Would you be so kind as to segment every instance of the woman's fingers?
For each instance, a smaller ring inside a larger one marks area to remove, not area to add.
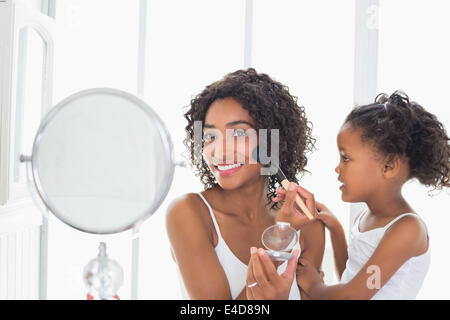
[[[256,299],[252,291],[252,288],[249,288],[247,284],[246,289],[246,294],[247,300],[256,300]]]
[[[313,216],[317,216],[317,212],[316,207],[314,195],[305,189],[300,186],[297,186],[297,190],[298,192],[305,201],[304,201],[306,206]]]
[[[304,214],[302,210],[297,206],[299,205],[294,205],[296,200],[297,194],[300,195],[301,201],[305,202],[306,206],[311,212],[314,216],[316,210],[315,204],[314,195],[305,189],[299,186],[295,182],[291,182],[287,191],[283,189],[277,188],[276,191],[277,197],[272,198],[274,202],[278,202],[285,199],[286,206],[290,209],[294,208],[294,209],[298,208],[299,211]]]
[[[254,296],[250,289],[251,289],[251,285],[256,282],[256,281],[253,274],[252,260],[252,256],[250,256],[250,260],[248,266],[246,280],[246,293],[247,299],[252,300],[254,299]]]
[[[291,182],[289,186],[289,190],[287,190],[284,200],[283,208],[285,213],[288,215],[290,215],[294,207],[296,197],[297,193],[297,186],[295,183]]]
[[[279,202],[285,199],[280,197],[276,196],[278,197],[273,197],[272,200],[274,202]]]
[[[286,201],[293,204],[295,201],[297,193],[297,189],[298,185],[296,183],[292,182],[290,182],[289,187],[290,188],[286,191],[286,195],[285,200]]]
[[[251,247],[251,254],[250,261],[248,267],[247,277],[246,282],[246,294],[248,299],[254,300],[258,300],[263,299],[262,291],[254,275],[253,268],[254,260],[258,258],[257,253],[255,256],[255,252],[257,251],[255,247]]]
[[[277,271],[272,261],[269,256],[264,250],[264,249],[260,248],[258,251],[259,256],[262,267],[265,271],[265,275],[266,273],[269,282],[276,282],[279,276]]]
[[[283,189],[277,188],[276,191],[277,196],[272,198],[272,201],[275,202],[283,201],[285,199],[286,191]]]
[[[299,250],[297,249],[295,249],[292,253],[293,256],[288,262],[286,269],[281,276],[288,281],[291,285],[294,277],[294,274],[296,270],[299,254]]]
[[[310,198],[314,198],[314,195],[310,192],[304,188],[299,185],[298,184],[297,189],[298,191],[302,197],[306,199]]]
[[[259,253],[253,253],[252,256],[253,262],[252,260],[253,268],[253,273],[257,283],[259,287],[263,290],[267,287],[269,283],[259,258]],[[264,249],[259,249],[262,250]]]

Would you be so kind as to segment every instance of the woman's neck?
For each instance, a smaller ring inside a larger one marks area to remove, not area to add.
[[[224,190],[219,185],[217,191],[220,201],[220,206],[225,209],[224,212],[234,215],[244,223],[249,224],[253,224],[262,219],[266,219],[271,207],[266,205],[268,201],[267,195],[268,191],[268,179],[263,177],[254,183],[248,184],[237,189],[229,190]]]

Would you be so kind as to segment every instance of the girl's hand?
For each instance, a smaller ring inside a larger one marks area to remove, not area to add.
[[[314,195],[303,188],[297,185],[292,181],[289,186],[289,190],[287,191],[283,189],[276,189],[277,196],[271,199],[275,202],[284,201],[282,206],[277,213],[276,221],[289,222],[294,229],[298,230],[300,229],[311,221],[305,214],[297,205],[295,201],[297,194],[300,195],[301,199],[305,202],[306,206],[313,215],[317,217],[317,211],[315,205]]]
[[[336,229],[337,227],[341,226],[340,222],[338,220],[328,208],[323,204],[317,201],[316,202],[316,207],[318,211],[318,214],[316,218],[321,221],[325,226],[325,227],[331,231]]]
[[[309,294],[311,290],[315,285],[319,284],[323,285],[324,283],[323,279],[324,275],[323,272],[318,271],[316,268],[312,266],[310,262],[304,258],[300,258],[297,265],[296,274],[296,278],[298,286],[304,291]]]
[[[292,252],[293,256],[288,262],[285,272],[279,276],[273,262],[265,251],[261,247],[258,251],[255,247],[251,247],[251,258],[249,263],[246,284],[246,291],[247,299],[252,300],[260,300],[264,299],[275,300],[288,299],[295,272],[299,254],[299,250],[295,250]]]

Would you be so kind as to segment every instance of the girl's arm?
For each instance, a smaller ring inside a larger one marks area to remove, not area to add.
[[[320,269],[324,253],[325,243],[325,229],[323,224],[320,221],[314,220],[301,228],[300,238],[301,256],[306,258],[309,261],[318,269]]]
[[[318,270],[321,266],[324,253],[325,243],[325,229],[323,223],[317,220],[313,220],[301,229],[300,238],[301,256],[311,262],[314,267]],[[302,300],[306,300],[309,299],[308,295],[299,287]]]
[[[299,262],[301,264],[297,269],[297,281],[300,287],[313,299],[370,299],[381,289],[397,270],[410,258],[425,253],[428,246],[426,228],[416,217],[406,216],[394,224],[387,230],[375,251],[368,261],[354,278],[347,283],[330,286],[325,286],[317,270],[307,261],[301,258]]]
[[[334,230],[330,230],[330,237],[332,244],[334,256],[335,268],[338,275],[339,280],[340,280],[344,271],[346,267],[346,263],[348,259],[347,246],[346,237],[342,225],[338,224],[340,225]]]
[[[213,246],[212,234],[209,230],[206,219],[202,219],[202,217],[199,213],[199,199],[194,199],[194,195],[187,195],[171,204],[167,210],[166,225],[168,236],[171,244],[172,254],[179,269],[187,292],[191,299],[222,299],[227,300],[232,299],[226,275],[219,261]]]
[[[316,207],[318,211],[317,219],[322,221],[325,226],[330,232],[330,237],[332,244],[335,266],[336,271],[340,280],[343,273],[346,267],[346,263],[348,259],[347,246],[346,236],[343,228],[341,224],[338,220],[325,205],[317,201],[316,202]]]

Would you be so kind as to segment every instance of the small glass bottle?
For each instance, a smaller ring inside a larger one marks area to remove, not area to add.
[[[111,260],[106,253],[106,245],[104,242],[100,242],[98,256],[90,261],[85,267],[83,273],[84,282],[88,289],[88,299],[92,299],[109,300],[118,299],[117,292],[123,283],[123,271],[120,265],[115,260]]]

